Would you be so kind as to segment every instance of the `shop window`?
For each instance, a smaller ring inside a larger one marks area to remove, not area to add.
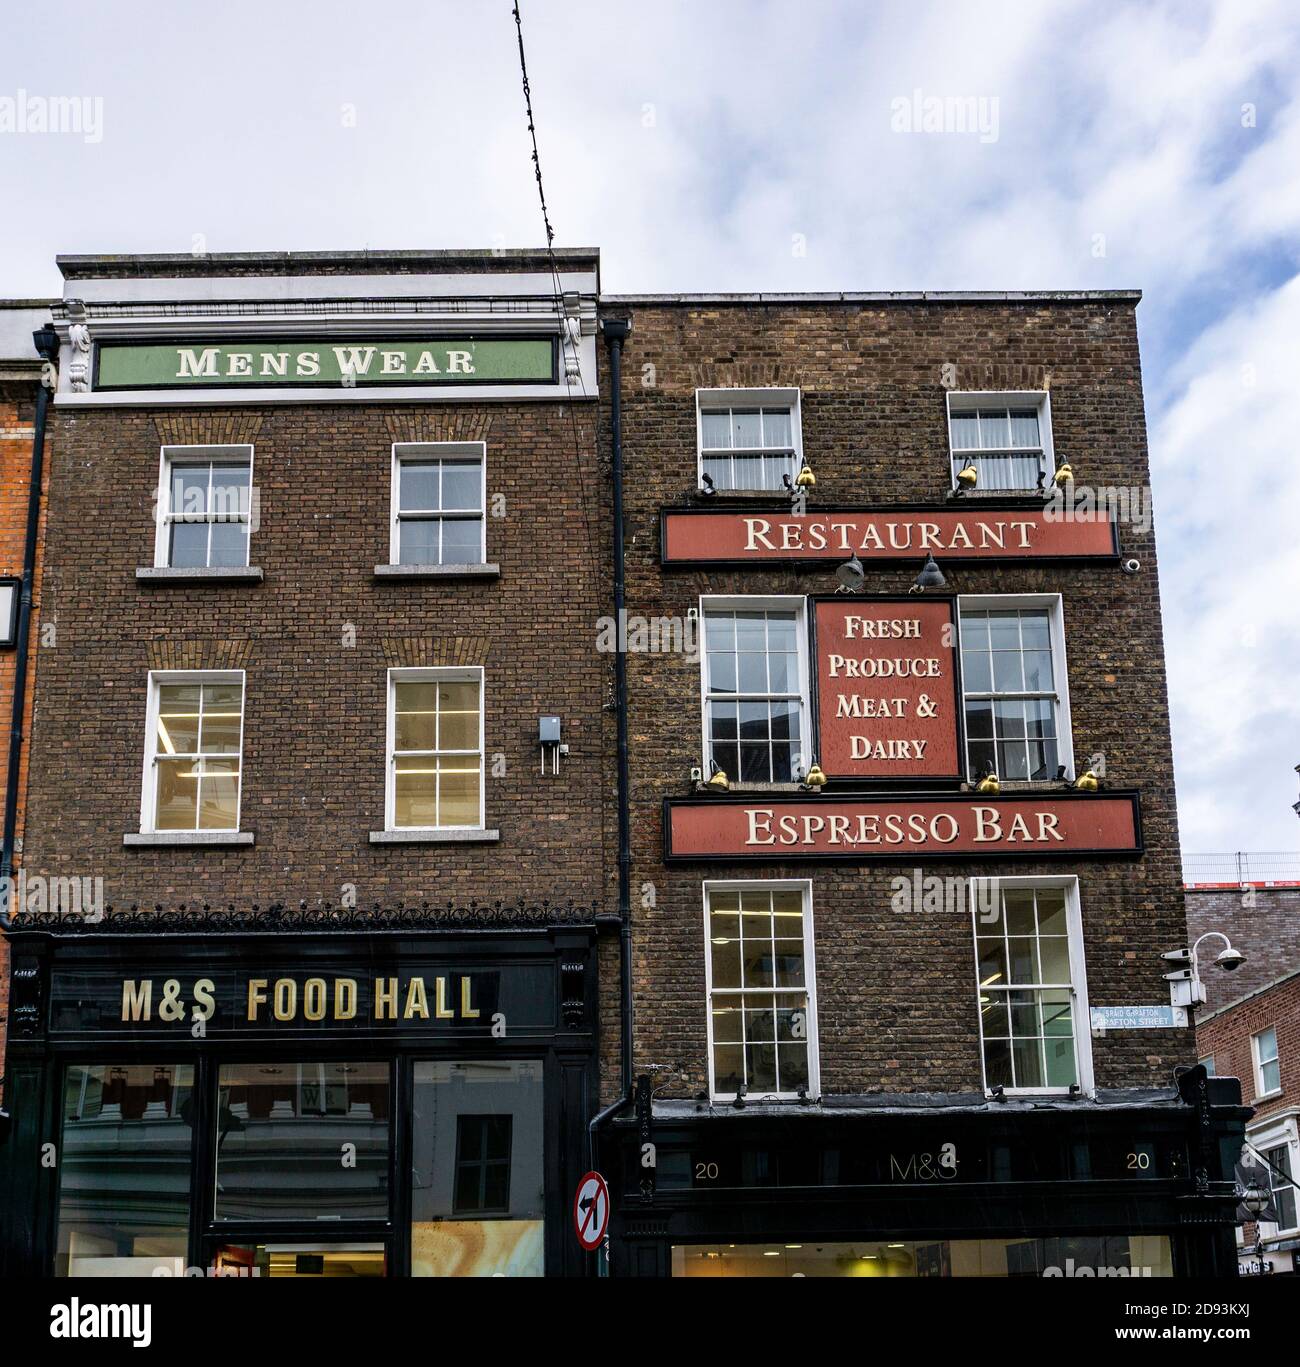
[[[744,491],[783,490],[786,475],[793,482],[800,469],[802,454],[799,390],[761,389],[753,390],[697,390],[699,480],[701,489],[717,491]]]
[[[1270,1027],[1251,1036],[1254,1063],[1256,1100],[1281,1091],[1280,1065],[1276,1029]]]
[[[733,1099],[743,1089],[751,1100],[818,1096],[814,970],[809,883],[742,882],[705,884],[708,1015],[711,1092],[716,1099]]]
[[[792,783],[802,774],[807,667],[803,654],[803,600],[705,599],[703,603],[704,640],[703,667],[706,777],[716,765],[733,781],[748,783]]]
[[[58,1234],[55,1273],[60,1276],[183,1275],[186,1264],[191,1172],[194,1073],[190,1065],[70,1065],[65,1072],[62,1133],[59,1154]]]
[[[347,1242],[285,1241],[267,1244],[225,1244],[216,1249],[213,1264],[215,1275],[225,1277],[293,1278],[381,1278],[387,1274],[386,1246],[381,1242]]]
[[[483,824],[483,669],[390,669],[389,673],[387,829],[481,828]]]
[[[1277,1216],[1276,1225],[1278,1232],[1294,1230],[1297,1225],[1296,1187],[1293,1180],[1289,1145],[1284,1143],[1264,1151],[1263,1156],[1268,1168],[1272,1196],[1271,1205]]]
[[[973,781],[991,769],[1005,781],[1041,782],[1056,779],[1060,766],[1073,766],[1060,595],[959,598],[961,652],[968,774]]]
[[[141,817],[141,831],[235,831],[239,827],[244,680],[243,671],[201,672],[157,671],[150,674],[146,754]]]
[[[246,567],[249,562],[250,531],[252,527],[252,498],[251,479],[253,448],[245,445],[192,447],[175,446],[163,447],[154,562],[159,567],[186,568]]]
[[[484,563],[485,445],[480,442],[463,443],[398,443],[393,446],[391,562],[404,565],[463,565]]]
[[[1021,393],[949,393],[948,416],[953,485],[957,471],[972,463],[978,472],[977,489],[995,491],[1043,490],[1054,471],[1049,400],[1045,391]]]
[[[389,1213],[390,1080],[387,1064],[334,1062],[222,1064],[219,1075],[215,1216],[217,1220],[276,1220],[385,1219]],[[340,1161],[347,1145],[350,1162]]]
[[[972,882],[972,905],[977,961],[977,989],[985,1087],[1017,1092],[1064,1092],[1074,1087],[1092,1093],[1090,1042],[1077,881],[1071,877],[1038,880],[1010,879]]]
[[[543,1069],[540,1061],[493,1061],[468,1063],[418,1062],[414,1065],[412,1152],[413,1174],[411,1252],[412,1273],[417,1276],[541,1276],[544,1272],[544,1174],[545,1136]]]

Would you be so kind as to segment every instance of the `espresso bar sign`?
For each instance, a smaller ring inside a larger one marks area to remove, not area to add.
[[[814,612],[818,710],[819,762],[829,778],[874,779],[961,778],[956,673],[956,625],[953,599],[862,599],[841,597],[815,601]]]
[[[1001,507],[983,504],[962,509],[888,510],[832,509],[801,515],[785,512],[664,510],[661,519],[661,555],[664,565],[746,565],[778,562],[810,564],[841,563],[855,554],[863,563],[922,560],[928,552],[941,561],[1020,559],[1117,559],[1119,550],[1116,524],[1106,512],[1072,512],[1068,518],[1054,515],[1053,508],[1028,505]]]
[[[665,804],[665,858],[670,861],[785,861],[802,858],[863,863],[897,859],[1045,857],[1082,854],[1129,855],[1142,851],[1137,793],[1121,792],[1091,795],[1062,792],[984,798],[928,795],[833,800],[825,797],[793,798],[786,801],[747,799],[668,799]]]
[[[555,376],[555,346],[552,338],[436,338],[402,339],[372,337],[324,342],[279,340],[202,342],[177,344],[98,344],[94,387],[99,390],[205,387],[220,388],[428,385],[553,383]]]

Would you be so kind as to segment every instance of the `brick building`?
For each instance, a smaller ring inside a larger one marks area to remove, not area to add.
[[[585,1265],[568,1231],[567,1204],[587,1160],[587,1122],[597,1103],[596,919],[607,896],[614,813],[602,773],[610,667],[591,645],[609,574],[595,427],[597,255],[575,251],[60,258],[66,291],[53,310],[62,350],[50,433],[46,613],[59,627],[36,682],[25,868],[82,899],[26,914],[10,939],[25,1025],[10,1038],[5,1268],[68,1275],[213,1266],[269,1274],[563,1273]],[[57,1169],[37,1161],[45,1143],[57,1145]]]
[[[1051,1275],[1069,1264],[1146,1276],[1231,1269],[1231,1142],[1245,1115],[1233,1082],[1218,1078],[1196,1099],[1216,1140],[1202,1145],[1174,1069],[1196,1062],[1192,1032],[1169,1009],[1161,953],[1185,937],[1159,598],[1135,312],[1137,294],[606,297],[605,315],[631,321],[620,364],[627,548],[629,673],[636,1107],[610,1121],[614,1270],[662,1275]],[[1076,483],[1070,503],[1053,499],[1058,469],[1069,463]],[[1106,513],[1090,516],[1100,489],[1113,491]]]
[[[1288,870],[1275,869],[1267,885],[1250,880],[1231,888],[1192,884],[1187,887],[1188,929],[1191,941],[1211,932],[1223,932],[1246,957],[1246,962],[1230,974],[1203,972],[1208,1001],[1198,1014],[1196,1037],[1201,1060],[1212,1073],[1241,1078],[1245,1101],[1255,1109],[1247,1125],[1243,1166],[1262,1174],[1260,1182],[1272,1191],[1272,1219],[1246,1224],[1239,1234],[1239,1254],[1243,1272],[1259,1273],[1261,1257],[1270,1273],[1296,1273],[1300,1238],[1296,1177],[1300,1177],[1300,933],[1300,880],[1296,876],[1300,861],[1291,855]]]
[[[33,332],[49,323],[51,302],[40,300],[0,301],[0,618],[7,643],[0,648],[0,717],[5,718],[0,744],[0,802],[9,805],[8,775],[12,738],[11,724],[17,666],[15,642],[8,639],[9,627],[16,628],[25,555],[33,450],[36,399],[43,365],[33,343]],[[14,826],[13,866],[21,864],[21,842],[24,823],[27,755],[20,751],[17,791],[13,794]],[[8,1015],[9,975],[6,941],[0,935],[0,1056],[2,1060]],[[30,635],[39,641],[39,584],[43,527],[38,527]],[[35,659],[29,656],[23,722],[24,735],[31,731],[31,683],[35,674]]]

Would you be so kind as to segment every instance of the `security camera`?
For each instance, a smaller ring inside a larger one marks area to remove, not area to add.
[[[1226,971],[1233,971],[1242,965],[1246,960],[1246,956],[1240,951],[1230,946],[1222,951],[1215,960],[1216,966]]]
[[[1141,563],[1137,558],[1129,557],[1122,561],[1122,571],[1127,574],[1136,574],[1141,568]]]

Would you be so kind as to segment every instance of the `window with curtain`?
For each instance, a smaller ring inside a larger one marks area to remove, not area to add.
[[[733,782],[780,783],[795,781],[801,764],[802,690],[799,648],[800,613],[796,610],[744,610],[720,606],[705,609],[707,759],[721,767]]]
[[[954,473],[968,464],[974,464],[979,476],[977,488],[984,490],[1032,490],[1043,487],[1050,477],[1042,428],[1046,414],[1038,407],[989,405],[967,408],[961,407],[955,399],[949,415],[950,438]]]
[[[793,405],[722,406],[711,400],[702,400],[700,411],[701,473],[709,476],[716,490],[779,490],[784,488],[783,476],[788,475],[792,482],[799,471],[798,456],[797,412]]]

